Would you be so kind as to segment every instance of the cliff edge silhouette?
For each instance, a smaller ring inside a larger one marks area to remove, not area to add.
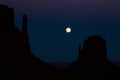
[[[53,75],[57,70],[57,68],[49,64],[42,61],[32,54],[30,47],[28,34],[27,29],[27,21],[28,23],[27,15],[23,15],[22,30],[21,32],[15,25],[14,16],[14,11],[13,9],[8,7],[5,5],[0,5],[0,77],[12,78],[21,79],[26,79],[30,77],[31,79],[34,78],[38,77],[41,78],[44,76],[47,76],[44,78],[48,78],[53,76]]]

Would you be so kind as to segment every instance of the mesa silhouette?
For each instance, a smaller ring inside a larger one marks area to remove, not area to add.
[[[35,80],[36,78],[38,79],[47,80],[45,79],[56,80],[82,80],[90,79],[95,80],[99,80],[114,79],[119,78],[120,72],[120,66],[116,65],[109,60],[107,58],[106,44],[106,40],[104,39],[99,35],[92,36],[85,40],[83,47],[83,49],[82,50],[80,45],[79,48],[79,54],[78,59],[74,62],[71,63],[68,68],[63,69],[59,69],[56,67],[44,62],[32,54],[29,42],[29,39],[27,29],[27,21],[28,23],[27,15],[23,15],[22,31],[21,31],[15,26],[14,17],[14,10],[4,5],[0,5],[0,78],[5,78],[21,80],[27,79],[31,79]]]
[[[57,70],[57,68],[49,64],[44,62],[33,55],[31,52],[29,41],[27,30],[27,15],[23,15],[22,31],[21,31],[15,26],[14,19],[14,13],[13,9],[8,7],[4,5],[0,5],[0,77],[12,78],[16,78],[22,80],[22,78],[33,78],[38,77],[43,78],[41,77],[47,78],[52,77],[52,76]],[[47,77],[44,77],[45,76]]]

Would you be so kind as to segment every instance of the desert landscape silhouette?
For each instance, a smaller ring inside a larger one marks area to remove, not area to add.
[[[79,55],[77,60],[73,62],[67,67],[63,69],[61,69],[57,67],[43,61],[32,54],[30,45],[29,40],[29,36],[27,30],[27,24],[28,20],[27,15],[24,14],[23,17],[22,27],[22,31],[21,31],[15,26],[14,15],[14,10],[5,5],[0,4],[0,78],[8,79],[25,80],[34,80],[38,79],[43,80],[86,80],[88,79],[95,80],[120,79],[120,66],[116,64],[109,60],[108,60],[107,56],[106,41],[101,35],[97,35],[89,36],[84,42],[83,47],[82,49],[80,44],[78,48],[79,50]]]

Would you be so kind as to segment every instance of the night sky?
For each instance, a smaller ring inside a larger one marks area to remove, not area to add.
[[[120,61],[120,10],[120,1],[118,0],[0,0],[0,3],[8,5],[10,7],[14,8],[15,13],[15,17],[16,27],[19,27],[21,30],[22,24],[22,14],[27,14],[28,16],[28,30],[31,48],[32,51],[34,55],[35,55],[44,61],[49,62],[67,62],[76,60],[78,55],[78,50],[79,44],[83,45],[83,41],[89,36],[93,35],[98,34],[102,35],[107,41],[107,44],[108,58],[113,61]],[[66,27],[71,27],[72,30],[71,33],[66,33],[65,30]]]

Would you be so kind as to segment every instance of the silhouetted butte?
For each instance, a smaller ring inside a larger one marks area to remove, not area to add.
[[[8,7],[5,5],[0,5],[0,77],[16,78],[21,80],[24,79],[28,79],[28,78],[32,79],[39,77],[37,78],[41,78],[43,77],[45,78],[44,79],[53,77],[53,74],[55,74],[57,70],[57,68],[46,63],[39,59],[31,53],[31,51],[30,47],[28,34],[27,29],[27,21],[28,23],[27,15],[23,15],[22,31],[21,31],[15,26],[14,15],[14,11],[13,9]],[[45,77],[43,76],[47,76]]]
[[[99,35],[97,35],[93,36],[87,37],[89,38],[85,40],[83,45],[83,49],[82,50],[80,45],[79,48],[79,54],[78,58],[75,62],[71,63],[71,65],[63,71],[64,73],[64,75],[66,75],[71,78],[75,79],[75,78],[84,80],[89,79],[99,80],[114,79],[119,78],[120,72],[120,66],[116,65],[107,58],[106,40],[104,39]]]

